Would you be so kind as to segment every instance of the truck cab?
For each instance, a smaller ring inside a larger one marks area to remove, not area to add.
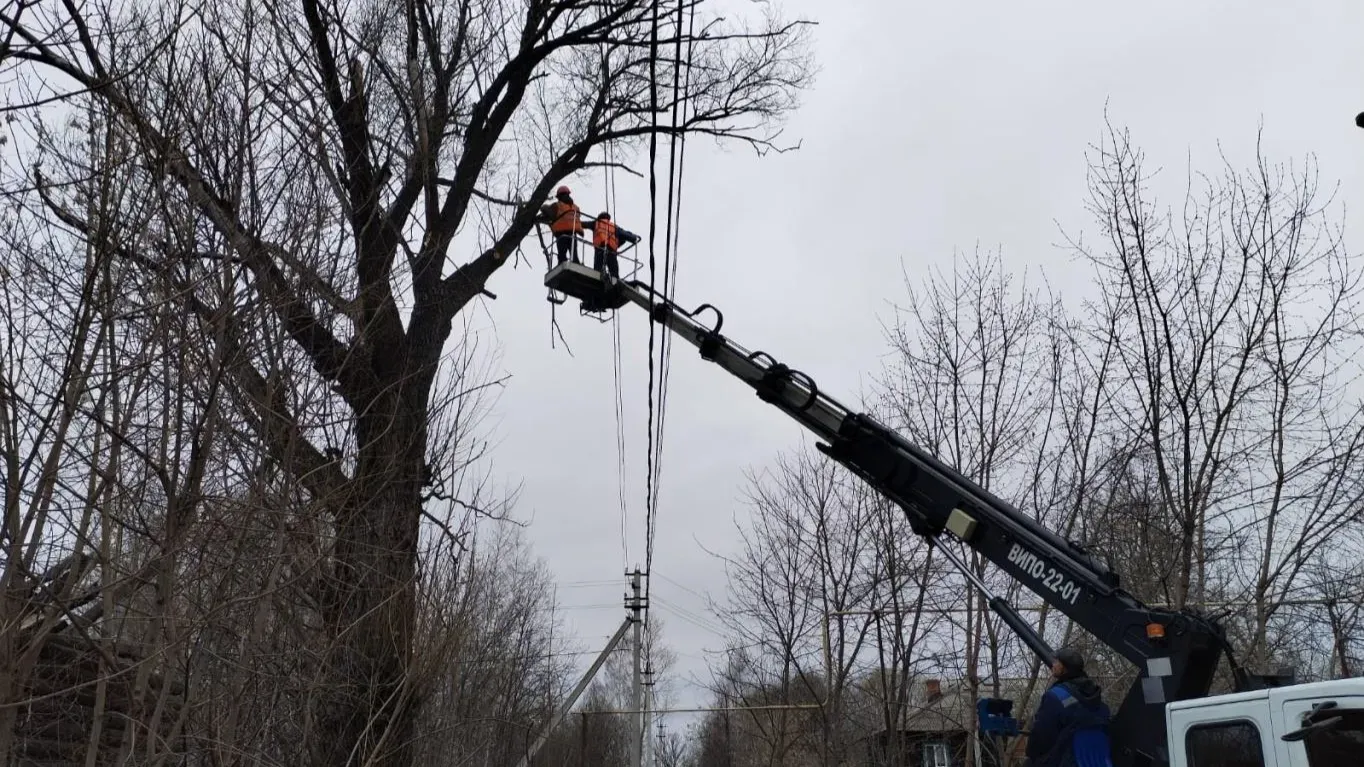
[[[1171,767],[1356,767],[1364,764],[1364,677],[1303,684],[1173,702],[1166,706],[1166,719]]]

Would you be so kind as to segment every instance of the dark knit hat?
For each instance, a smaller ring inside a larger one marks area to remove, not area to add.
[[[1085,672],[1084,663],[1084,658],[1076,649],[1067,647],[1061,649],[1056,652],[1055,657],[1066,669],[1069,672],[1073,674],[1081,674]]]

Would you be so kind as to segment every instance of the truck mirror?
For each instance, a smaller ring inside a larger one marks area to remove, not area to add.
[[[1286,742],[1294,742],[1303,740],[1308,736],[1314,733],[1332,729],[1342,721],[1343,717],[1338,716],[1323,720],[1314,722],[1284,735],[1280,739]]]
[[[1283,735],[1281,739],[1287,742],[1301,741],[1313,733],[1331,729],[1335,727],[1342,721],[1342,717],[1338,716],[1326,718],[1329,713],[1338,708],[1337,701],[1320,701],[1313,704],[1311,711],[1304,713],[1301,717],[1302,728]]]

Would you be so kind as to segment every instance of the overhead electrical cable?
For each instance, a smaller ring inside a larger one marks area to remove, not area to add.
[[[685,67],[683,60],[683,21],[686,6],[684,0],[678,0],[674,34],[674,53],[672,61],[672,89],[669,132],[670,138],[667,205],[665,222],[662,296],[670,301],[675,285],[677,256],[676,251],[677,235],[680,229],[677,207],[681,200],[680,156],[679,149],[685,146],[678,141],[685,117],[681,84],[683,68],[689,71],[693,49],[689,40]],[[657,428],[650,427],[651,435],[648,490],[650,494],[646,504],[647,526],[646,570],[651,571],[654,538],[657,530],[658,496],[661,480],[663,428],[666,417],[667,383],[671,348],[670,337],[665,334],[659,348],[657,388]],[[654,362],[651,345],[650,372],[651,400],[654,394]],[[652,209],[656,209],[656,198],[651,198]],[[650,586],[646,582],[645,595],[647,600]],[[651,401],[650,416],[655,413]],[[694,26],[694,4],[692,8]]]
[[[670,301],[674,292],[677,270],[677,246],[680,230],[681,162],[685,148],[685,140],[679,140],[686,121],[685,101],[690,89],[682,89],[682,72],[687,71],[688,84],[694,50],[692,36],[695,19],[695,4],[691,5],[690,29],[687,33],[687,60],[683,62],[683,28],[686,0],[678,0],[674,28],[674,49],[671,68],[672,90],[670,107],[668,188],[665,218],[662,297]],[[646,573],[652,573],[653,550],[657,531],[658,498],[661,482],[663,431],[666,415],[667,388],[672,338],[665,333],[659,346],[657,405],[657,428],[654,427],[654,391],[653,323],[650,323],[649,395],[650,438],[646,488]],[[654,251],[657,205],[656,170],[657,104],[657,3],[654,7],[654,34],[651,61],[651,118],[655,127],[651,134],[650,161],[651,184],[650,255],[650,292],[654,290],[655,274]],[[650,604],[651,576],[644,583],[645,605]],[[646,657],[651,657],[651,632],[645,630]],[[651,619],[646,608],[644,618],[646,630]]]
[[[621,336],[619,315],[613,311],[611,320],[612,326],[614,399],[617,459],[617,482],[622,562],[622,572],[629,568],[626,442],[625,435],[625,418],[623,394],[623,369]],[[609,142],[604,145],[603,182],[606,208],[614,217],[619,215],[616,205],[615,146]],[[610,73],[609,58],[610,50],[609,43],[602,43],[601,59],[603,87],[609,88]]]
[[[680,82],[678,75],[681,64],[681,54],[683,1],[679,0],[674,36],[675,50],[671,68],[673,76],[669,132],[670,143],[664,238],[662,297],[666,300],[671,300],[671,284],[673,253],[674,206],[678,182],[676,171],[677,161],[678,97]],[[646,504],[646,511],[649,515],[648,526],[651,538],[646,553],[646,568],[651,567],[652,553],[652,537],[656,524],[661,468],[662,431],[665,414],[665,382],[664,373],[670,347],[670,338],[666,333],[661,340],[657,362],[653,357],[653,345],[650,346],[650,398],[657,401],[657,428],[651,427],[651,435],[648,488],[650,495]],[[655,196],[651,201],[652,210],[656,210],[657,201]],[[651,401],[650,410],[651,417],[656,412]],[[656,365],[659,374],[656,378],[652,373]],[[655,76],[654,91],[657,84]]]
[[[650,119],[649,146],[649,186],[650,204],[648,242],[649,293],[654,294],[656,271],[657,188],[656,158],[657,154],[657,65],[659,15],[657,1],[652,5],[652,19],[650,39],[649,78]],[[655,371],[654,367],[655,323],[650,321],[648,335],[648,372],[645,518],[646,534],[646,573],[652,554],[652,519],[654,463],[654,391]]]
[[[650,122],[649,141],[649,185],[650,205],[648,243],[649,290],[652,296],[655,285],[656,267],[657,195],[657,176],[656,161],[657,155],[658,105],[657,61],[659,21],[658,0],[652,6],[650,40],[649,75]],[[654,369],[655,323],[650,321],[648,333],[648,377],[645,516],[646,558],[643,624],[644,647],[636,648],[647,660],[648,614],[648,567],[652,559],[653,543],[653,526],[652,521],[654,466]]]
[[[679,0],[677,25],[678,35],[675,58],[676,64],[673,85],[672,124],[673,128],[669,175],[669,198],[665,252],[664,296],[670,300],[676,291],[683,182],[683,170],[686,142],[685,128],[690,91],[690,81],[694,52],[695,4],[690,4],[685,65],[681,53],[683,2]],[[654,462],[654,509],[657,514],[657,496],[661,482],[661,470],[672,344],[671,334],[664,336],[660,356],[659,410]],[[679,98],[679,81],[685,75],[686,81]]]

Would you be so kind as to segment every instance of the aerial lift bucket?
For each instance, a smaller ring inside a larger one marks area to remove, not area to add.
[[[545,242],[543,227],[536,225],[537,236],[547,263],[547,270],[553,270],[555,255],[550,245]],[[548,289],[547,301],[556,306],[565,304],[567,297],[550,287]]]

